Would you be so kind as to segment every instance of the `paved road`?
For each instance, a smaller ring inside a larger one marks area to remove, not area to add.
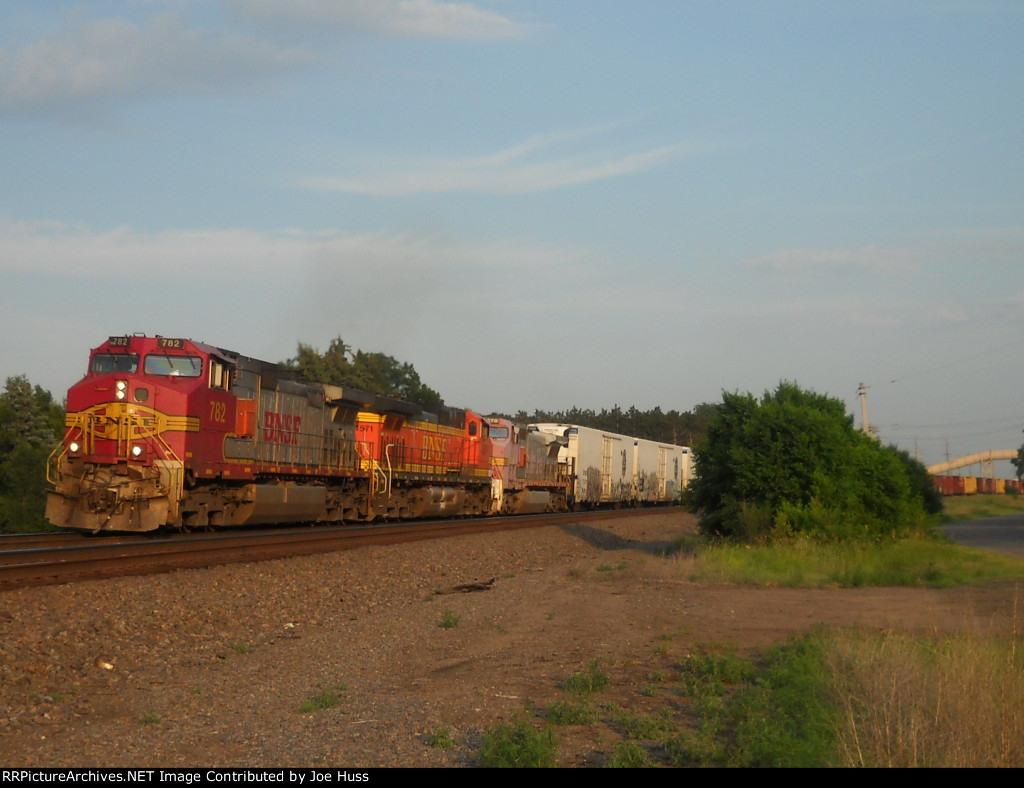
[[[1024,559],[1024,515],[1016,514],[991,518],[955,522],[940,527],[941,531],[954,541],[972,547],[1000,552]]]

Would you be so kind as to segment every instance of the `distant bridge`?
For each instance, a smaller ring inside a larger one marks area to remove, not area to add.
[[[1018,455],[1018,449],[1008,449],[1006,450],[990,450],[976,453],[945,462],[933,465],[927,467],[928,472],[933,475],[942,474],[955,469],[981,464],[982,468],[982,476],[994,477],[994,461],[1016,459]]]

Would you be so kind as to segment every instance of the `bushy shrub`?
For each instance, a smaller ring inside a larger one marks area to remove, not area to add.
[[[826,539],[877,538],[920,528],[941,503],[921,464],[855,429],[842,401],[800,389],[796,384],[784,382],[759,400],[749,394],[725,394],[704,440],[694,447],[696,476],[684,500],[699,516],[703,535],[763,543],[800,535]]]

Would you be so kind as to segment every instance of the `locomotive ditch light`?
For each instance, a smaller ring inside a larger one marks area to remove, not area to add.
[[[144,450],[143,446],[139,445],[134,445],[131,450],[132,457],[138,458],[143,454]]]
[[[69,444],[68,448],[71,453],[76,453],[81,449],[80,445],[77,441],[73,441]]]

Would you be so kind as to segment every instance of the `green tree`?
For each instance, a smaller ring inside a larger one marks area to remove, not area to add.
[[[294,370],[307,379],[342,386],[348,386],[372,393],[398,398],[427,407],[436,407],[444,404],[440,394],[424,384],[412,364],[400,362],[388,355],[354,350],[339,337],[331,342],[326,352],[322,354],[311,346],[300,343],[295,357],[285,362],[280,366]]]
[[[907,459],[855,429],[842,401],[800,389],[795,383],[781,382],[774,392],[766,392],[760,400],[750,394],[726,393],[709,424],[707,435],[694,446],[695,477],[686,496],[689,506],[701,516],[700,529],[706,535],[765,542],[798,532],[828,538],[876,536],[920,526],[925,519],[925,503],[920,483],[911,481]]]
[[[1011,459],[1011,463],[1015,466],[1017,479],[1020,480],[1024,477],[1024,444],[1018,450],[1016,458]]]
[[[64,408],[54,402],[50,393],[37,386],[32,386],[25,376],[7,378],[5,391],[0,397],[0,532],[28,532],[46,530],[49,526],[45,519],[46,479],[46,463],[49,455],[63,433]]]

